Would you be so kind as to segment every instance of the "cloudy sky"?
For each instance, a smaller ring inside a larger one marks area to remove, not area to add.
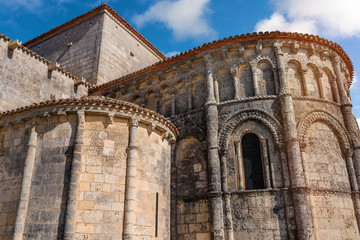
[[[338,43],[343,47],[352,60],[355,68],[354,82],[351,89],[355,115],[360,123],[360,81],[357,81],[360,71],[360,0],[224,0],[107,0],[108,4],[131,24],[161,51],[168,56],[187,50],[207,42],[226,37],[256,31],[278,30],[316,34]],[[83,13],[105,2],[100,0],[0,0],[0,32],[13,39],[19,39],[24,42]]]

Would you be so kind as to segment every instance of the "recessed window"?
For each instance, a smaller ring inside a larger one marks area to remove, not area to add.
[[[261,150],[261,146],[260,141],[257,135],[252,133],[248,133],[243,136],[241,143],[242,153],[243,168],[245,185],[245,190],[258,189],[265,189],[264,182],[264,178],[262,160]]]

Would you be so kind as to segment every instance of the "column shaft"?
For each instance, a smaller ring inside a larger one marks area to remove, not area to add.
[[[214,94],[214,89],[212,67],[212,56],[208,54],[205,58],[206,64],[207,93],[206,114],[207,140],[209,175],[209,182],[210,202],[212,217],[211,228],[212,236],[214,240],[224,240],[223,211],[223,205],[221,189],[221,173],[218,148],[218,112]]]
[[[134,239],[134,235],[136,231],[135,227],[136,223],[135,207],[136,193],[136,165],[138,156],[137,137],[138,120],[133,118],[130,125],[129,130],[129,142],[127,152],[128,152],[126,172],[125,196],[124,211],[124,221],[123,240],[130,240]]]
[[[75,221],[77,205],[78,188],[79,184],[81,168],[81,164],[83,151],[83,137],[85,125],[85,112],[81,111],[77,111],[78,122],[76,136],[73,155],[70,180],[69,193],[67,204],[66,214],[65,219],[64,236],[64,240],[70,240],[74,239],[75,225]]]
[[[305,181],[304,169],[303,168],[299,143],[297,137],[297,131],[292,97],[286,83],[285,68],[283,60],[283,56],[280,43],[274,45],[279,70],[280,88],[281,88],[280,93],[281,111],[284,127],[284,138],[286,146],[290,176],[291,192],[293,201],[295,216],[295,220],[297,228],[298,236],[300,240],[313,238],[312,229],[312,220],[310,208],[310,204],[308,198],[308,194],[303,190],[307,188]]]
[[[35,125],[30,130],[30,134],[27,151],[25,161],[23,177],[22,181],[18,211],[16,216],[14,233],[13,240],[22,240],[24,235],[25,223],[27,212],[31,185],[34,166],[35,161],[35,157],[37,145],[37,134],[35,130]]]

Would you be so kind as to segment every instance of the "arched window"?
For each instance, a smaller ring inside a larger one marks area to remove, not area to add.
[[[258,189],[264,189],[265,187],[264,181],[263,166],[262,161],[261,146],[260,141],[257,135],[253,133],[246,133],[242,138],[241,143],[242,155],[243,169],[244,175],[243,179],[245,182],[245,190]]]

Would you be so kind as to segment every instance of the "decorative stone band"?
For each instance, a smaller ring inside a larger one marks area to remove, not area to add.
[[[138,105],[115,99],[99,97],[84,97],[79,99],[68,99],[54,100],[32,104],[32,105],[23,107],[13,110],[0,113],[0,126],[15,122],[20,122],[24,119],[33,117],[34,115],[41,116],[47,116],[52,113],[55,114],[78,111],[91,111],[101,113],[108,114],[110,123],[114,115],[119,115],[131,118],[135,115],[140,117],[141,121],[150,124],[154,121],[157,121],[156,126],[165,129],[169,129],[175,139],[180,134],[173,124],[169,120],[157,113],[147,109],[139,107]]]
[[[333,50],[339,55],[349,68],[351,77],[353,74],[353,66],[349,57],[342,48],[338,44],[318,36],[306,34],[275,31],[274,31],[272,32],[263,32],[255,33],[257,32],[233,36],[204,44],[167,59],[161,61],[132,73],[98,86],[93,87],[89,90],[91,94],[104,92],[108,89],[117,85],[121,82],[126,82],[130,80],[167,67],[170,67],[181,62],[188,62],[188,59],[193,56],[215,48],[220,48],[227,44],[240,43],[250,41],[274,39],[281,41],[291,41],[295,42],[294,45],[298,45],[298,43],[303,42],[307,44],[319,44],[328,47]],[[348,84],[351,84],[352,79],[350,79]],[[241,47],[240,48],[239,52],[242,52]],[[282,52],[277,53],[282,55]]]

